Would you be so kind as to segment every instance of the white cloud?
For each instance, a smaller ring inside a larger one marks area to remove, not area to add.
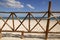
[[[25,6],[21,4],[21,2],[13,0],[3,0],[6,2],[0,2],[0,5],[7,7],[18,8],[23,8]]]
[[[27,5],[28,7],[32,9],[35,9],[32,5],[28,4]]]

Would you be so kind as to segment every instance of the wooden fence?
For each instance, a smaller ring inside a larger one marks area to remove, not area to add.
[[[24,36],[24,33],[44,33],[45,35],[45,40],[49,39],[48,38],[48,33],[57,33],[55,34],[59,33],[60,33],[60,32],[50,32],[50,30],[52,30],[58,23],[60,26],[60,21],[57,20],[57,18],[51,13],[58,13],[56,14],[60,13],[60,12],[51,12],[51,1],[49,2],[48,11],[46,12],[0,12],[1,13],[7,13],[5,14],[10,13],[9,17],[6,19],[6,21],[1,17],[0,16],[0,20],[1,18],[4,23],[2,27],[0,29],[0,33],[3,32],[16,32],[21,32],[21,36],[22,34],[21,38],[25,37]],[[43,26],[40,25],[42,24],[38,23],[43,19],[46,14],[47,14],[48,18],[47,19],[46,31],[43,27]],[[49,30],[50,20],[51,14],[55,19],[56,19],[57,23],[55,23]],[[16,14],[17,13],[23,13],[21,14],[26,13],[27,14],[25,18],[24,18],[22,22]],[[40,15],[40,13],[44,14],[39,20],[38,22],[37,19],[31,14],[33,13],[36,14],[34,13],[39,13]],[[44,32],[31,31],[38,25],[42,28]],[[14,15],[21,24],[20,23],[16,29],[15,30],[14,21]],[[31,28],[30,23],[31,23],[30,20],[31,20],[30,17],[32,17],[37,23],[33,26],[35,27]],[[13,29],[7,22],[11,16],[12,18]],[[28,27],[27,29],[23,23],[26,19],[28,16]],[[12,29],[10,30],[2,30],[6,24]],[[22,31],[20,30],[18,31],[18,29],[21,25],[28,31]],[[11,30],[12,30],[13,31],[11,31]]]

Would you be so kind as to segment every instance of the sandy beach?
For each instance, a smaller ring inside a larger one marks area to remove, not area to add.
[[[44,38],[45,34],[41,34],[33,33],[24,33],[24,39],[19,38],[21,37],[21,33],[17,32],[2,32],[3,36],[1,39],[2,40],[44,40]],[[59,37],[60,39],[60,36],[56,34],[49,34],[50,36],[51,37],[47,39],[52,40],[57,40],[57,39],[60,40]],[[59,28],[60,25],[58,24],[50,31],[53,32],[59,32],[60,30],[60,26]],[[42,27],[43,25],[43,27],[46,31],[46,28],[47,20],[42,20],[40,23]],[[40,32],[44,30],[41,29],[41,26],[40,28],[38,24],[32,31],[36,31]],[[50,25],[49,29],[58,21],[55,20],[50,20]],[[31,26],[30,24],[31,30],[37,22],[35,20],[31,20]],[[18,20],[14,20],[15,28],[15,30],[20,23]],[[28,20],[26,20],[22,23],[28,28]],[[12,20],[10,18],[7,23],[12,27]],[[18,30],[28,31],[21,25],[20,29],[19,27]],[[11,30],[6,24],[3,29],[4,30]],[[1,19],[0,22],[1,25],[0,26],[0,29],[4,23]],[[6,19],[5,18],[5,20],[6,20]],[[22,20],[21,19],[21,21],[22,21]]]

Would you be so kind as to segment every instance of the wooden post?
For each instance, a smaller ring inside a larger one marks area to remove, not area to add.
[[[3,30],[0,30],[0,39],[2,38],[2,34],[1,31]]]
[[[45,40],[47,40],[48,36],[48,31],[49,33],[48,29],[49,30],[50,18],[49,20],[50,16],[51,12],[50,13],[51,7],[51,1],[49,1],[48,13],[47,25],[46,28],[46,33],[45,38],[46,36]]]
[[[12,19],[13,31],[15,30],[14,23],[14,13],[12,12],[11,11],[12,15]]]
[[[28,26],[29,28],[28,32],[30,32],[30,12],[28,12],[29,18],[29,22]]]
[[[21,39],[25,38],[24,37],[24,31],[22,31],[21,34]]]

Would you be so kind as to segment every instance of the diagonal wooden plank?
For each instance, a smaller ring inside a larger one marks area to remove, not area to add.
[[[13,31],[13,28],[7,23],[6,23],[8,27],[12,29]],[[5,23],[5,20],[1,17],[0,17],[4,23]]]
[[[20,19],[18,18],[16,14],[14,14],[16,18],[17,18],[20,23],[21,23]],[[25,29],[28,30],[28,29],[22,24]],[[20,25],[21,27],[21,24]],[[16,30],[15,29],[15,31],[16,31]]]
[[[51,13],[52,17],[53,15],[54,17],[59,24],[60,26],[60,21],[58,21],[56,17]]]
[[[23,23],[27,17],[28,15],[28,13],[21,23],[20,19],[15,15],[17,14],[14,14],[17,19],[18,19],[21,24],[19,25],[18,26],[15,30],[16,31],[21,25],[22,24],[25,29],[28,30],[23,24]]]
[[[44,31],[45,31],[45,30],[37,20],[32,14],[31,15],[34,19]]]
[[[49,31],[53,29],[58,23],[57,21],[49,30]]]
[[[11,17],[12,14],[10,14],[6,21],[3,25],[1,29],[2,30],[5,25],[10,17]]]
[[[31,29],[31,31],[38,25],[36,24],[40,24],[39,23],[44,17],[47,13],[47,12],[39,19],[38,23],[34,24],[36,25]]]

